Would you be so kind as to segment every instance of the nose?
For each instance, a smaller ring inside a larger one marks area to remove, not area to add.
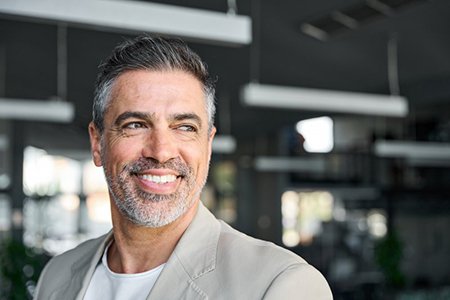
[[[160,163],[164,163],[172,159],[177,157],[177,147],[176,143],[172,138],[169,131],[154,128],[146,137],[143,145],[142,152],[143,157],[148,158],[154,159]]]

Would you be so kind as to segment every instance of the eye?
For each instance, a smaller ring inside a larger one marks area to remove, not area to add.
[[[176,128],[179,130],[189,132],[195,132],[197,131],[196,127],[191,125],[188,125],[184,124],[186,125],[181,125]]]
[[[125,124],[124,124],[123,128],[126,129],[138,129],[145,128],[145,125],[143,123],[139,122],[130,122]]]

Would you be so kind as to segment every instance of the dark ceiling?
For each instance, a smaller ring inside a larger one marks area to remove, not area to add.
[[[422,115],[448,122],[450,109],[450,0],[411,1],[391,0],[391,4],[405,5],[386,14],[369,18],[356,29],[340,30],[332,33],[324,42],[301,32],[302,24],[328,18],[330,14],[364,4],[363,0],[347,0],[237,1],[238,14],[249,15],[253,20],[253,42],[250,46],[234,47],[187,42],[208,62],[211,73],[218,77],[218,113],[217,124],[220,132],[241,137],[255,136],[278,131],[280,127],[319,113],[243,107],[239,99],[239,88],[250,81],[271,84],[375,93],[389,93],[387,43],[392,36],[397,36],[400,93],[408,98],[415,119]],[[10,98],[48,99],[57,95],[57,27],[56,23],[14,18],[10,16],[0,15],[0,95]],[[97,65],[118,42],[129,35],[77,27],[69,25],[67,33],[68,64],[67,73],[67,100],[76,103],[76,119],[70,126],[41,124],[31,127],[30,142],[43,147],[87,147],[86,127],[90,119],[92,94]],[[155,2],[227,12],[227,0],[192,0],[178,1],[153,1]],[[54,140],[57,135],[63,136],[56,146]]]

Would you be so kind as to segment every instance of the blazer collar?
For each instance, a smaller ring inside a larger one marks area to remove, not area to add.
[[[217,246],[220,233],[220,224],[208,209],[200,202],[196,215],[191,223],[181,238],[161,273],[147,299],[207,299],[208,297],[204,291],[196,285],[195,280],[205,274],[214,270],[216,265]],[[93,248],[95,252],[93,256],[87,256],[83,257],[73,265],[72,270],[71,291],[75,293],[70,297],[79,300],[83,299],[85,293],[88,287],[96,267],[102,256],[107,244],[113,239],[113,234],[111,230],[107,235],[100,238]]]
[[[220,224],[217,220],[201,202],[200,203],[196,215],[178,243],[147,299],[208,299],[207,295],[201,288],[196,285],[195,280],[205,274],[214,270],[216,265],[217,248],[220,232]]]
[[[74,294],[67,298],[82,300],[86,292],[92,277],[97,266],[100,261],[104,251],[106,247],[110,242],[113,238],[112,230],[104,236],[98,238],[96,243],[94,244],[93,248],[95,252],[93,256],[88,255],[80,258],[72,267],[72,277],[70,285],[74,288],[69,289],[76,293],[76,299]]]

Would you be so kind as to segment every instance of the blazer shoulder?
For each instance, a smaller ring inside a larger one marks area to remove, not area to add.
[[[221,225],[221,233],[219,241],[219,250],[221,249],[223,253],[227,253],[229,255],[236,255],[240,257],[245,257],[249,260],[248,262],[260,263],[262,259],[268,259],[263,262],[270,265],[272,263],[281,267],[286,267],[293,264],[308,264],[303,258],[292,252],[271,242],[266,241],[249,236],[233,228],[222,221],[220,221]]]
[[[80,259],[87,258],[91,258],[94,254],[99,248],[101,244],[105,239],[106,235],[103,235],[97,238],[88,240],[83,242],[74,248],[54,257],[50,260],[48,264],[50,269],[56,267],[60,270],[64,270],[73,266],[74,263],[80,262]]]
[[[328,283],[321,273],[309,264],[301,264],[299,265],[293,265],[286,269],[275,277],[265,292],[263,299],[267,300],[286,299],[286,300],[303,299],[332,300],[333,296]]]
[[[99,249],[102,243],[105,241],[106,235],[85,241],[76,247],[52,258],[46,265],[40,276],[35,292],[35,299],[46,299],[45,295],[49,295],[53,292],[69,282],[73,279],[73,274],[77,271],[76,269],[88,266],[91,262],[95,254]]]
[[[217,251],[217,264],[216,273],[220,273],[221,281],[238,288],[230,289],[229,293],[236,292],[243,294],[248,292],[247,299],[332,299],[331,293],[328,283],[320,272],[298,255],[271,242],[256,239],[234,229],[225,223],[221,221],[221,229]],[[300,292],[299,287],[305,287]]]

